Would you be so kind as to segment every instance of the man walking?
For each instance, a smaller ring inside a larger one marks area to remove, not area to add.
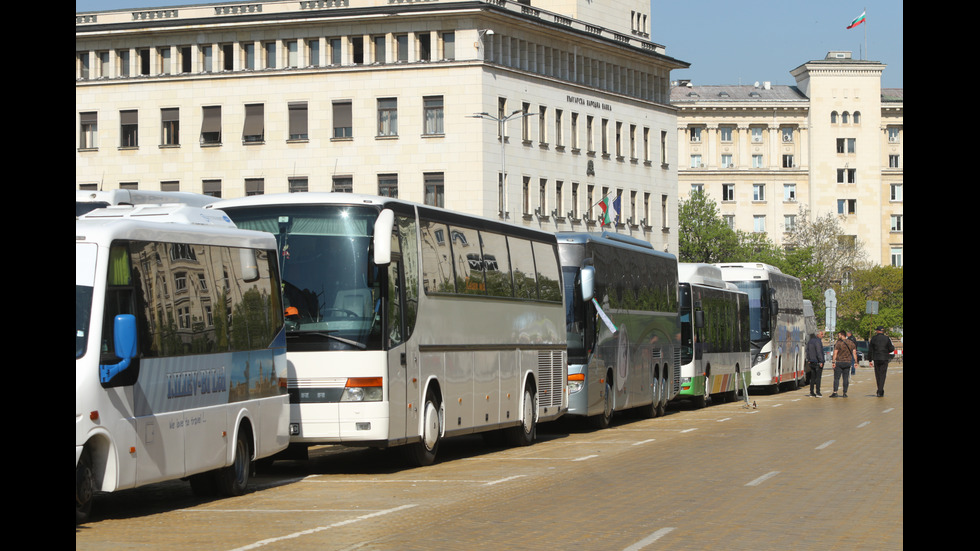
[[[834,363],[834,391],[830,397],[834,398],[838,397],[837,391],[841,377],[843,377],[843,397],[847,398],[847,392],[849,384],[849,379],[852,362],[856,361],[856,347],[847,339],[845,330],[838,331],[837,341],[835,342],[832,359]]]
[[[810,368],[810,397],[822,397],[820,390],[822,374],[825,359],[824,358],[822,339],[824,335],[824,331],[820,331],[812,335],[806,346],[806,360],[809,364]]]
[[[869,353],[874,370],[877,387],[877,397],[883,397],[885,380],[888,366],[891,357],[891,353],[895,350],[890,338],[884,334],[884,329],[881,325],[876,328],[876,333],[869,342]]]

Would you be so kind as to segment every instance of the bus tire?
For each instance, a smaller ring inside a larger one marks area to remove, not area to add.
[[[651,402],[648,406],[643,406],[641,410],[644,418],[653,418],[657,417],[660,398],[659,393],[659,388],[657,382],[656,368],[651,370],[651,382],[650,386]]]
[[[590,421],[594,428],[599,429],[604,429],[610,426],[613,415],[613,405],[612,401],[613,389],[611,378],[607,375],[604,390],[603,412],[590,418]]]
[[[441,437],[441,419],[439,403],[433,391],[428,390],[422,412],[423,418],[422,432],[420,441],[405,446],[406,458],[411,465],[418,467],[432,465],[435,461]]]
[[[228,496],[238,496],[244,494],[248,483],[252,468],[252,457],[251,444],[247,434],[247,423],[239,427],[236,440],[234,458],[231,465],[216,471],[215,476],[218,490],[221,495]]]
[[[522,405],[522,420],[520,425],[506,430],[506,437],[509,444],[513,446],[527,446],[533,443],[536,437],[537,413],[537,398],[535,389],[532,383],[528,381],[523,394]]]
[[[91,465],[91,459],[89,451],[86,449],[82,454],[76,466],[76,524],[87,521],[90,515],[95,492],[95,480]]]

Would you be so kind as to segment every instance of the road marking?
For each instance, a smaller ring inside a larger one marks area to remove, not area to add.
[[[775,404],[771,407],[780,407],[784,404],[778,403],[780,404]]]
[[[717,422],[724,422],[729,420],[732,418],[725,418],[717,420]]]
[[[655,439],[648,439],[642,441],[636,442],[631,445],[635,446],[640,445],[655,441]]]
[[[698,429],[696,428],[692,428],[688,429],[682,430],[679,432],[684,433],[695,431]]]
[[[643,539],[624,549],[624,551],[637,551],[651,544],[673,530],[674,530],[673,526],[668,528],[663,528],[655,532]]]
[[[516,475],[485,483],[484,486],[492,486],[501,483],[524,477],[526,475]]]
[[[257,548],[274,543],[297,538],[330,529],[344,526],[368,519],[386,515],[417,506],[413,504],[409,504],[394,508],[371,513],[343,521],[331,524],[297,532],[283,536],[262,540],[242,547],[236,548],[231,551],[243,551]]]
[[[763,482],[779,474],[779,471],[772,471],[772,472],[765,474],[754,480],[746,484],[746,486],[758,486]]]
[[[834,440],[830,440],[816,447],[817,450],[824,449],[828,447],[836,441]]]
[[[856,428],[862,428],[870,424],[870,421],[865,421],[857,426]]]
[[[882,411],[884,412],[881,413],[888,413],[894,410],[894,408],[888,408]]]
[[[570,460],[572,461],[582,461],[597,457],[599,456],[594,454],[592,455],[585,456],[578,458]]]

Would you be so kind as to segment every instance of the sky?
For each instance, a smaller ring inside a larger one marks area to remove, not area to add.
[[[903,0],[751,0],[744,2],[725,0],[652,0],[650,15],[651,40],[666,47],[667,56],[692,64],[690,68],[672,71],[671,79],[690,79],[694,85],[731,85],[768,81],[775,85],[795,85],[790,71],[808,61],[822,59],[831,50],[851,51],[854,58],[880,61],[886,65],[882,78],[882,88],[903,88]],[[200,0],[76,0],[76,12],[208,3]],[[850,22],[866,11],[866,22],[853,29],[846,29]]]

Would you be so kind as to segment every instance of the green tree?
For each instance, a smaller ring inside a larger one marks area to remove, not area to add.
[[[840,216],[830,213],[819,217],[813,216],[807,207],[801,207],[799,211],[794,229],[790,232],[785,241],[785,245],[788,250],[809,250],[811,269],[807,271],[808,277],[812,279],[809,283],[825,290],[838,285],[847,278],[849,273],[867,267],[868,263],[863,243],[854,236],[846,234]],[[802,279],[802,275],[794,274]]]
[[[876,266],[852,272],[850,278],[837,292],[838,299],[837,312],[839,329],[849,330],[865,339],[873,332],[874,327],[880,325],[886,327],[891,336],[901,336],[903,324],[903,308],[904,296],[903,269],[890,266]],[[878,315],[866,314],[866,305],[869,300],[878,302]]]
[[[739,235],[721,219],[716,203],[701,191],[694,191],[687,200],[683,199],[679,200],[679,246],[678,257],[681,262],[715,263],[729,261],[731,256],[739,247]]]

